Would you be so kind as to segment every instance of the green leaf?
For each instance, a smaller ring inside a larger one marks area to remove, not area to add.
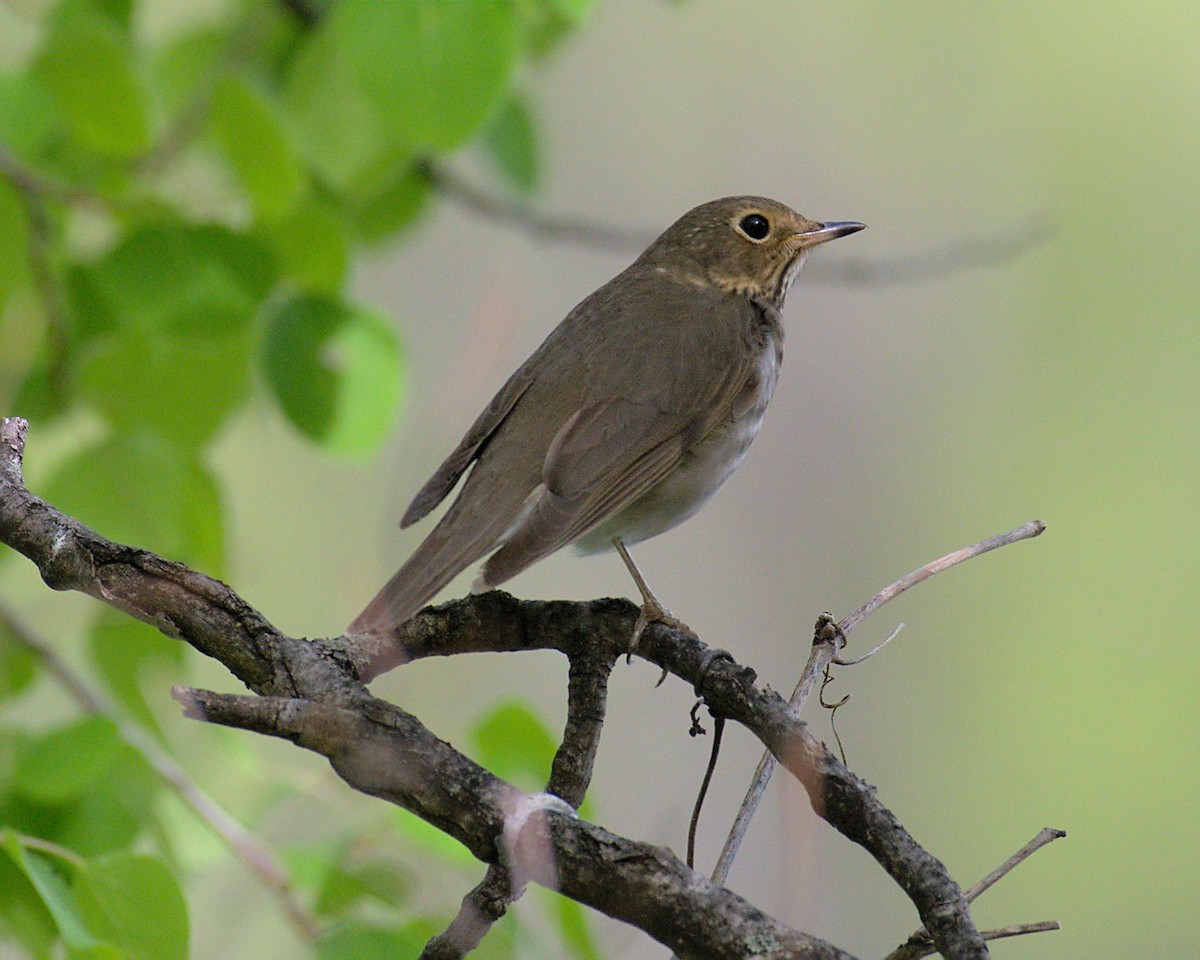
[[[0,701],[12,698],[27,688],[38,675],[38,659],[32,652],[20,645],[0,626]]]
[[[403,381],[403,355],[395,335],[386,320],[361,308],[319,297],[301,297],[284,304],[271,322],[267,333],[262,360],[265,376],[284,413],[302,433],[334,452],[355,455],[368,454],[387,434],[396,414]]]
[[[91,789],[110,769],[115,759],[120,740],[111,722],[101,717],[88,717],[45,734],[25,740],[18,752],[13,786],[26,798],[45,803],[59,804],[82,795]]]
[[[502,174],[522,193],[531,193],[537,185],[540,175],[540,165],[534,125],[527,106],[521,98],[512,97],[496,116],[485,136],[484,143],[491,158]]]
[[[186,107],[203,83],[220,70],[220,61],[228,49],[229,31],[218,27],[207,27],[178,38],[160,51],[151,64],[151,86],[159,106],[165,113],[174,114]]]
[[[276,266],[269,252],[257,238],[215,226],[148,226],[134,231],[92,269],[92,279],[97,294],[120,324],[135,324],[151,331],[166,330],[176,333],[223,332],[246,327],[276,279]]]
[[[50,381],[48,351],[43,349],[38,354],[11,402],[11,409],[31,422],[35,422],[44,425],[49,423],[65,412],[71,401],[66,391],[56,388]]]
[[[397,147],[396,137],[380,109],[361,89],[348,63],[325,28],[308,33],[286,74],[283,98],[287,122],[293,131],[297,148],[321,180],[338,193],[354,194],[386,158],[395,156]]]
[[[535,791],[543,789],[549,777],[556,743],[540,719],[522,704],[515,701],[499,705],[479,722],[472,734],[472,740],[480,763],[500,777],[526,790]]]
[[[150,135],[144,91],[131,62],[128,49],[111,26],[99,20],[73,17],[52,33],[38,64],[38,74],[68,119],[79,142],[99,153],[114,157],[128,157],[141,153],[150,146]]]
[[[379,191],[361,200],[353,200],[346,206],[354,230],[359,238],[369,243],[385,241],[394,236],[396,232],[412,223],[423,209],[430,192],[429,180],[416,167],[408,167]]]
[[[267,234],[278,260],[282,274],[305,292],[335,295],[340,291],[345,278],[349,255],[347,231],[341,219],[322,204],[311,202],[297,205],[289,216],[270,226]]]
[[[335,929],[323,938],[317,949],[317,960],[395,960],[402,957],[416,957],[430,938],[440,932],[440,925],[432,920],[419,919],[398,928],[388,928],[363,924],[345,924]]]
[[[188,953],[188,919],[186,903],[175,876],[161,860],[150,856],[120,853],[89,861],[76,875],[74,887],[79,913],[97,935],[119,947],[123,956],[132,960],[186,960]]]
[[[81,797],[61,809],[47,834],[51,839],[85,855],[96,855],[126,848],[154,821],[157,798],[163,786],[159,776],[136,750],[122,742],[116,748],[114,760],[107,774]]]
[[[75,950],[94,951],[90,957],[119,960],[119,952],[112,950],[104,951],[104,946],[89,930],[86,922],[77,909],[75,898],[63,876],[42,853],[28,850],[16,834],[10,831],[4,831],[0,845],[31,883],[54,920],[65,944]]]
[[[233,411],[241,406],[249,386],[251,355],[249,336],[239,332],[225,336],[179,337],[132,328],[101,338],[87,354],[78,375],[78,393],[115,427],[124,431],[151,430],[187,448],[197,448],[209,441]]]
[[[56,26],[78,22],[88,23],[98,20],[105,22],[123,33],[129,30],[132,11],[132,0],[59,0],[54,12]]]
[[[370,0],[345,0],[333,9],[325,25],[343,59],[350,64],[355,78],[379,111],[394,125],[395,135],[417,150],[449,151],[471,137],[502,100],[520,52],[518,24],[512,4],[506,0],[474,0],[468,3],[429,3],[418,0],[377,3]]]
[[[587,915],[582,906],[576,901],[564,896],[555,895],[556,918],[560,935],[564,943],[571,951],[572,955],[580,960],[601,960],[602,956],[597,946],[589,925]]]
[[[0,942],[7,940],[20,945],[33,957],[42,958],[51,956],[51,949],[58,937],[56,922],[25,873],[13,862],[10,856],[0,853]]]
[[[140,683],[144,673],[153,666],[171,667],[176,675],[186,655],[185,645],[164,635],[152,627],[106,607],[100,613],[88,634],[88,651],[108,689],[144,727],[158,731],[158,721],[145,698]]]
[[[541,0],[545,7],[553,9],[556,13],[576,26],[582,24],[590,14],[595,5],[595,0]]]
[[[477,864],[476,858],[461,842],[402,808],[389,808],[391,823],[399,834],[414,846],[419,848],[434,862],[443,862],[461,867],[470,867]]]
[[[291,210],[305,189],[306,181],[291,144],[268,101],[238,77],[226,76],[218,84],[214,92],[210,114],[210,128],[262,221],[275,221]]]
[[[45,495],[52,504],[94,528],[106,537],[188,563],[219,576],[223,558],[221,510],[215,484],[207,472],[182,448],[154,435],[141,433],[115,436],[80,452],[60,466]]]
[[[58,134],[65,119],[59,112],[51,95],[37,76],[32,73],[0,73],[0,140],[14,153],[27,160],[40,154]]]
[[[313,910],[323,916],[333,916],[343,913],[355,904],[364,899],[372,899],[393,907],[400,906],[407,898],[407,885],[401,871],[395,866],[379,861],[360,864],[340,864],[333,867],[325,876],[319,888]]]
[[[24,206],[18,194],[4,181],[0,181],[0,311],[2,311],[9,294],[15,289],[28,283],[30,278],[28,263],[27,232],[27,223]]]

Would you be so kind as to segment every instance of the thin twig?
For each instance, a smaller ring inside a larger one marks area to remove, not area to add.
[[[307,942],[316,942],[320,932],[319,923],[301,906],[284,870],[272,854],[253,834],[246,830],[196,784],[182,767],[136,724],[126,719],[117,705],[102,692],[86,683],[50,646],[32,633],[5,604],[0,604],[0,626],[13,641],[37,657],[49,674],[72,697],[83,712],[104,717],[114,724],[122,738],[146,760],[161,778],[226,845],[236,857],[274,893],[300,935]]]
[[[905,625],[903,622],[896,626],[893,630],[883,641],[866,653],[858,657],[854,658],[846,659],[838,657],[833,658],[832,663],[839,666],[850,666],[857,665],[864,662],[877,654],[885,648],[888,644],[894,640],[903,629]]]
[[[1058,839],[1065,838],[1067,834],[1062,830],[1048,827],[1043,829],[1034,838],[975,884],[963,893],[970,903],[1039,849]]]
[[[928,281],[973,268],[994,266],[1014,259],[1054,236],[1053,223],[1045,216],[1037,217],[992,236],[961,237],[920,253],[883,259],[849,259],[819,262],[809,268],[808,283],[847,286],[865,286]],[[492,195],[432,161],[424,161],[419,169],[436,190],[483,217],[512,227],[538,240],[569,242],[614,252],[639,253],[654,237],[653,231],[619,227],[579,218],[546,215],[533,210],[526,205]]]
[[[1035,520],[967,547],[954,551],[915,570],[886,587],[852,613],[839,622],[842,632],[847,634],[883,605],[899,596],[912,587],[947,569],[991,551],[1023,540],[1039,536],[1046,528],[1045,522]]]
[[[1066,837],[1066,831],[1048,827],[1042,829],[1037,835],[971,887],[964,891],[966,902],[972,902],[1039,849],[1058,839]],[[915,931],[905,942],[888,954],[885,960],[916,960],[935,952],[927,931],[922,927]],[[1020,924],[981,933],[985,939],[995,939],[1029,933],[1060,929],[1057,921],[1046,921],[1041,923]]]
[[[582,803],[589,785],[606,713],[608,680],[616,660],[616,652],[589,647],[570,657],[568,688],[568,714],[562,739],[553,759],[546,790],[577,808]],[[462,898],[459,911],[446,929],[428,940],[418,960],[460,960],[477,947],[489,930],[505,913],[509,904],[522,895],[525,886],[515,883],[510,868],[495,863],[488,867],[482,880]]]
[[[626,229],[597,223],[577,218],[548,216],[531,210],[526,206],[493,196],[474,186],[442,166],[426,161],[418,168],[434,189],[482,217],[513,227],[536,239],[557,242],[566,242],[617,252],[639,252],[653,239],[653,235],[638,229]]]
[[[829,258],[818,261],[805,282],[844,286],[866,286],[923,282],[962,272],[969,269],[992,267],[1015,259],[1052,238],[1057,229],[1051,218],[1041,215],[1015,225],[1004,232],[989,236],[958,237],[939,246],[910,255],[868,260],[864,258]]]
[[[989,941],[1034,933],[1056,931],[1062,928],[1057,921],[1042,921],[1030,923],[1017,924],[981,931],[981,935],[985,941]],[[920,941],[905,945],[909,950],[902,955],[904,960],[919,960],[938,952],[926,935]],[[899,960],[899,955],[894,953],[884,960]]]
[[[953,566],[1003,546],[1040,535],[1046,529],[1043,521],[1031,521],[1021,526],[953,552],[924,565],[890,584],[852,613],[834,625],[830,614],[825,614],[818,620],[809,659],[789,701],[792,710],[800,712],[811,695],[818,678],[822,676],[845,644],[847,634],[883,605],[925,580]],[[714,868],[712,879],[723,885],[774,770],[776,763],[770,751],[766,751],[760,761]]]

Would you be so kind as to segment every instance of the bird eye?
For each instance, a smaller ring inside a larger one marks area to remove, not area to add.
[[[738,228],[745,236],[754,241],[761,241],[766,238],[770,230],[770,224],[766,217],[757,213],[751,213],[742,218],[738,224]]]

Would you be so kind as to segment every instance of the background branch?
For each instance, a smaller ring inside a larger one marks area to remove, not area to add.
[[[927,579],[958,564],[1004,546],[1040,535],[1046,529],[1043,521],[1031,521],[1023,525],[953,552],[928,563],[888,585],[853,612],[835,624],[830,614],[824,613],[816,624],[809,658],[789,701],[789,706],[797,713],[801,712],[817,682],[836,659],[850,632],[880,607]],[[724,884],[751,821],[775,769],[775,758],[769,749],[760,760],[712,873],[712,880]]]
[[[14,419],[0,423],[0,538],[34,561],[46,582],[58,589],[77,589],[133,614],[222,662],[261,696],[248,697],[179,690],[191,716],[287,739],[327,757],[338,775],[359,791],[403,806],[460,841],[482,861],[520,867],[521,882],[532,879],[644,930],[682,956],[738,957],[748,936],[778,945],[778,956],[847,957],[833,946],[780,924],[721,886],[697,876],[669,852],[638,843],[552,810],[543,811],[512,839],[506,833],[512,811],[526,808],[530,798],[455,751],[404,710],[371,696],[353,674],[355,660],[343,637],[314,643],[284,636],[224,584],[147,552],[112,543],[25,491],[19,472],[25,422]],[[776,693],[756,687],[754,671],[713,653],[694,635],[654,623],[641,637],[640,654],[699,688],[713,714],[737,721],[750,729],[803,784],[817,813],[868,851],[908,894],[939,951],[952,960],[974,960],[988,956],[984,940],[973,926],[963,894],[940,862],[920,847],[868,787],[835,758]],[[497,591],[425,610],[396,633],[409,658],[464,649],[606,649],[610,656],[624,649],[638,609],[628,601],[525,603]],[[557,764],[558,772],[579,769],[578,784],[588,777],[602,713],[578,714],[586,750],[579,761]],[[535,855],[522,855],[529,830]],[[463,626],[462,635],[447,632],[447,625]]]

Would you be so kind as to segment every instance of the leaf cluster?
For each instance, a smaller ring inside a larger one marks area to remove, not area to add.
[[[224,429],[252,403],[265,403],[325,455],[364,458],[386,438],[403,403],[406,357],[393,319],[346,295],[356,252],[402,238],[435,198],[429,166],[462,149],[479,150],[507,190],[527,195],[540,179],[535,123],[522,89],[523,66],[534,63],[586,22],[593,0],[473,0],[469,3],[228,0],[192,7],[155,0],[61,0],[0,8],[0,408],[59,431],[62,452],[42,490],[74,515],[121,538],[221,576],[233,550],[209,453]],[[25,705],[43,703],[52,679],[36,651],[0,627],[0,937],[32,956],[183,958],[188,952],[186,833],[160,770],[122,734],[121,722],[134,722],[169,751],[142,686],[183,670],[181,647],[141,624],[104,611],[87,625],[81,669],[112,709],[84,710],[64,722],[30,722]],[[445,918],[423,916],[412,878],[394,857],[364,855],[361,838],[349,834],[285,852],[286,881],[319,924],[314,950],[322,958],[410,955]],[[552,741],[533,716],[514,706],[482,722],[478,749],[494,768],[524,762],[513,741],[552,753]],[[576,905],[554,905],[555,922],[568,952],[591,955],[590,937]],[[389,822],[403,845],[430,843],[424,826],[409,817]],[[514,955],[515,920],[487,946],[494,956]],[[430,853],[443,869],[464,869],[442,845]]]

